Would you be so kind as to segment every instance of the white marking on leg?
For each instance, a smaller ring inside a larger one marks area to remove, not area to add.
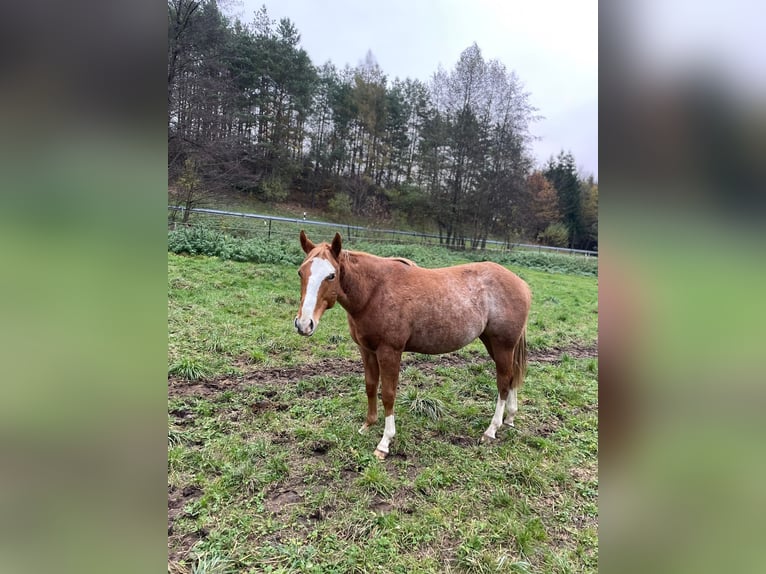
[[[496,431],[502,424],[502,419],[506,403],[506,400],[501,400],[499,396],[498,396],[495,413],[489,426],[484,434],[492,439],[496,438]]]
[[[380,441],[376,449],[387,454],[389,451],[389,447],[391,439],[393,439],[396,433],[395,423],[394,418],[394,414],[385,417],[385,427],[383,436]]]
[[[517,399],[517,389],[511,389],[509,393],[506,412],[506,417],[505,424],[512,427],[514,426],[514,417],[518,410]]]
[[[322,283],[327,276],[334,272],[334,268],[328,260],[318,257],[312,260],[310,271],[310,275],[307,286],[304,301],[298,321],[304,331],[308,331],[309,322],[313,317],[317,301],[318,291]]]

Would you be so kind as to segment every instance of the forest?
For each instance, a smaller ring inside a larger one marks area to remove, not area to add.
[[[545,111],[534,108],[520,78],[499,61],[485,59],[477,43],[467,46],[452,69],[437,68],[429,80],[388,78],[370,50],[356,67],[313,62],[300,44],[300,32],[290,19],[271,20],[264,5],[248,23],[227,16],[215,0],[168,0],[168,201],[188,207],[202,206],[218,193],[241,193],[273,204],[289,201],[342,218],[363,216],[368,220],[437,232],[445,246],[481,248],[488,239],[533,241],[546,245],[598,250],[598,186],[592,175],[579,173],[574,155],[564,150],[538,167],[531,153],[533,125]]]

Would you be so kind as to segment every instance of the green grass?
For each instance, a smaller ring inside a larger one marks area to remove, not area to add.
[[[357,433],[366,413],[366,399],[357,350],[349,337],[345,313],[340,307],[326,312],[313,338],[297,337],[291,324],[299,303],[299,282],[293,265],[240,263],[207,257],[169,256],[169,374],[173,379],[169,401],[168,462],[169,510],[173,525],[169,535],[169,566],[173,572],[592,572],[597,569],[597,362],[565,356],[558,363],[530,363],[526,383],[520,393],[516,428],[501,428],[496,441],[484,445],[478,441],[493,414],[495,397],[494,367],[479,342],[458,353],[466,362],[440,364],[438,358],[406,354],[397,403],[397,432],[388,458],[381,463],[372,455],[383,428],[382,421],[365,435]],[[531,284],[534,295],[528,338],[531,350],[594,346],[597,332],[597,279],[510,266]],[[304,373],[294,380],[273,379],[207,395],[181,392],[196,379],[256,375],[266,369],[286,369]]]

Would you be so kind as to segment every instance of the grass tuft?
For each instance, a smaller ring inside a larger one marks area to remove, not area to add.
[[[214,554],[212,555],[205,555],[198,557],[191,570],[192,574],[229,574],[234,572],[233,564],[231,560],[226,559]]]
[[[392,480],[387,474],[385,470],[381,465],[373,463],[365,469],[357,480],[357,484],[371,492],[385,498],[389,498],[394,491],[394,485]]]
[[[179,360],[168,368],[168,375],[175,375],[188,380],[193,381],[201,380],[210,376],[210,370],[206,364],[197,359],[185,357]]]
[[[410,412],[418,416],[422,416],[435,421],[440,419],[446,415],[446,408],[444,404],[440,399],[423,395],[416,391],[409,393],[402,398],[401,403],[408,408]]]

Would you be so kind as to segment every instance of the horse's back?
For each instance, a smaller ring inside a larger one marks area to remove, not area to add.
[[[401,325],[408,333],[407,350],[432,354],[450,352],[463,347],[484,333],[489,332],[516,341],[526,321],[530,302],[530,291],[526,283],[511,271],[493,262],[482,262],[435,269],[402,266],[390,276],[386,309],[396,307],[396,322],[402,321]]]

